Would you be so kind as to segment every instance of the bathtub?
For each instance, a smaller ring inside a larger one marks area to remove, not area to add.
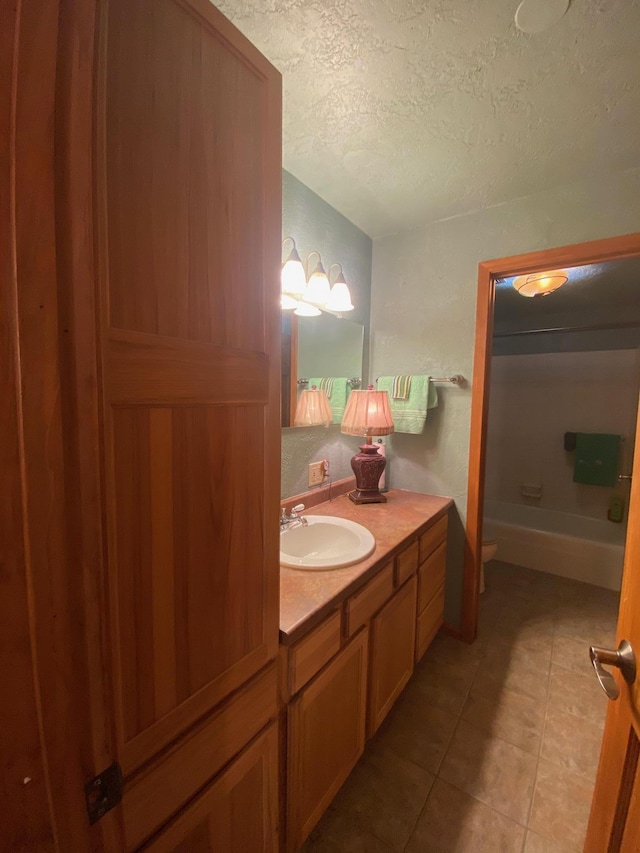
[[[620,590],[624,555],[626,525],[537,507],[487,500],[485,504],[484,531],[485,538],[496,538],[498,547],[497,559],[518,565],[615,590]]]

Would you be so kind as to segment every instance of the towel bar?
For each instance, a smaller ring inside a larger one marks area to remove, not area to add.
[[[436,383],[450,383],[456,385],[461,385],[465,380],[464,376],[460,374],[456,374],[450,377],[430,377],[430,381]],[[379,378],[380,377],[376,378],[376,384]]]

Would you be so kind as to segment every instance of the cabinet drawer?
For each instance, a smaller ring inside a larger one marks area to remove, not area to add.
[[[425,609],[419,614],[417,622],[416,643],[416,662],[420,660],[435,636],[443,622],[444,608],[444,584],[437,592]]]
[[[351,636],[376,613],[393,594],[393,562],[390,562],[360,591],[345,602],[346,632],[347,636]]]
[[[418,614],[424,609],[439,588],[444,583],[446,568],[446,543],[442,542],[436,549],[419,568]]]
[[[289,671],[289,688],[292,696],[309,681],[340,649],[341,629],[341,611],[336,611],[321,624],[289,649],[288,665]]]
[[[145,853],[176,853],[180,851],[199,851],[203,853],[259,851],[263,853],[278,853],[278,745],[277,726],[274,722],[246,748],[224,771],[219,777],[193,800],[143,849]]]
[[[401,586],[416,570],[418,566],[419,546],[418,540],[417,539],[396,556],[396,582],[397,586]]]
[[[422,563],[436,548],[440,543],[446,540],[448,521],[448,516],[444,516],[420,536],[420,562]]]
[[[129,784],[121,806],[127,850],[135,850],[163,824],[169,816],[175,814],[231,759],[240,752],[247,742],[277,716],[277,691],[276,668],[272,666],[227,701],[210,716],[194,728],[165,754],[141,773]]]

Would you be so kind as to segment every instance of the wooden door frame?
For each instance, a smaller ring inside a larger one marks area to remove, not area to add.
[[[477,634],[486,452],[486,435],[488,416],[495,294],[495,281],[500,278],[552,269],[597,263],[640,255],[640,232],[481,262],[478,267],[478,278],[469,455],[466,532],[461,620],[461,632],[463,639],[470,643],[474,641]]]

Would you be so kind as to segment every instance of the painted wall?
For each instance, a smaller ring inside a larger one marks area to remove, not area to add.
[[[474,341],[477,267],[480,261],[640,230],[640,168],[563,186],[466,215],[375,240],[373,254],[371,334],[371,375],[427,372],[436,375],[459,373],[471,378]],[[391,441],[391,485],[453,497],[457,506],[451,534],[445,619],[459,625],[462,578],[463,536],[467,489],[471,388],[439,387],[440,407],[432,413],[422,436],[392,436]]]
[[[364,324],[364,352],[363,381],[368,375],[372,246],[371,239],[287,171],[283,171],[283,237],[290,236],[294,238],[303,263],[312,250],[320,252],[326,271],[333,262],[340,263],[350,289],[355,310],[351,313],[352,319]],[[310,462],[325,458],[329,459],[332,479],[337,479],[351,475],[350,461],[357,448],[357,442],[341,434],[338,426],[282,429],[282,454],[281,497],[287,497],[307,490],[307,467]]]
[[[498,356],[492,359],[491,387],[487,441],[487,467],[485,483],[485,498],[534,506],[606,520],[610,495],[616,491],[628,501],[628,482],[613,488],[573,483],[574,454],[563,449],[564,432],[571,431],[614,433],[623,435],[618,472],[627,474],[632,464],[640,375],[640,350],[626,350]],[[522,483],[542,486],[542,499],[534,500],[521,496]]]

